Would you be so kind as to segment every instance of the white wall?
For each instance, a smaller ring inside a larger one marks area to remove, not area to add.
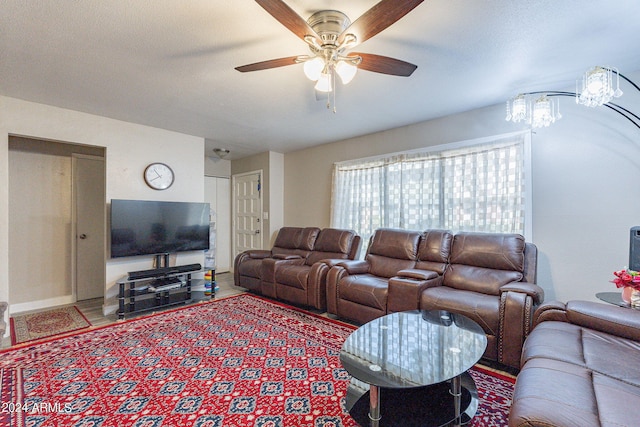
[[[10,134],[72,143],[106,147],[106,202],[113,198],[182,201],[204,201],[204,166],[203,157],[205,139],[149,127],[6,97],[0,97],[0,300],[9,301],[9,290],[8,234],[9,224],[8,205],[9,201],[8,178],[8,138]],[[106,311],[113,311],[117,303],[117,289],[114,282],[130,271],[151,268],[151,257],[137,257],[106,261]],[[155,160],[169,164],[176,174],[176,182],[166,191],[156,191],[147,187],[142,178],[144,167]],[[204,258],[202,253],[180,254],[173,262],[179,264],[202,263]]]
[[[640,130],[620,116],[603,107],[592,109],[576,105],[573,98],[561,98],[563,118],[549,128],[535,130],[532,139],[533,242],[539,247],[538,282],[546,291],[546,300],[557,299],[562,300],[577,299],[596,300],[595,292],[616,290],[610,282],[613,271],[628,264],[629,229],[640,224]],[[506,122],[504,103],[451,116],[286,154],[285,159],[285,224],[292,226],[313,226],[326,227],[330,225],[331,168],[334,162],[477,138],[522,130],[522,126]],[[616,102],[640,114],[640,93],[624,84],[625,95]],[[640,73],[627,74],[632,80],[639,81]]]

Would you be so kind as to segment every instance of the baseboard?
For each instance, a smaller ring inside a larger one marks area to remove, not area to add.
[[[46,308],[49,308],[63,305],[72,304],[75,302],[72,295],[67,295],[65,296],[52,298],[48,299],[16,304],[11,304],[9,309],[11,315],[18,314],[24,312]]]
[[[109,305],[103,305],[102,307],[103,315],[106,317],[117,312],[119,308],[119,305],[115,304],[111,304]]]

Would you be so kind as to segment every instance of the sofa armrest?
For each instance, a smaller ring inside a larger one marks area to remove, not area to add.
[[[245,253],[249,258],[256,259],[262,259],[266,258],[271,257],[271,251],[267,250],[247,250],[249,251],[245,251]]]
[[[329,261],[339,261],[337,260],[321,260],[312,265],[309,271],[307,279],[307,304],[321,310],[326,310],[327,288],[326,278],[329,271],[332,266]]]
[[[556,316],[551,316],[544,314],[551,309],[546,309],[540,313],[536,312],[536,318],[538,322],[550,320],[562,320],[583,327],[603,332],[620,337],[638,341],[640,341],[640,311],[614,305],[595,302],[574,300],[566,303],[555,303]],[[562,314],[562,305],[564,305],[564,317]]]
[[[338,284],[342,278],[348,275],[346,268],[340,262],[339,264],[330,268],[326,276],[326,306],[327,312],[336,315],[338,314],[337,310],[338,302]]]
[[[519,368],[523,344],[526,338],[532,330],[533,316],[537,306],[541,303],[544,296],[543,289],[534,284],[523,282],[515,282],[500,287],[500,307],[498,347],[498,362],[514,368]]]
[[[424,290],[433,287],[442,285],[443,277],[434,272],[426,270],[411,269],[409,270],[400,270],[397,275],[389,279],[388,286],[387,309],[388,313],[419,309],[421,295]]]
[[[397,272],[396,277],[420,280],[426,280],[433,279],[439,276],[437,272],[429,270],[415,269],[405,269]]]
[[[357,260],[352,260],[350,261],[344,261],[337,264],[339,266],[343,268],[347,274],[351,275],[356,274],[361,274],[368,273],[370,265],[367,261]]]
[[[544,291],[541,287],[537,285],[532,283],[522,282],[515,282],[505,285],[500,288],[500,293],[507,292],[519,292],[524,293],[528,295],[533,298],[533,302],[536,306],[542,303],[544,299]]]
[[[327,266],[329,269],[341,263],[345,262],[345,259],[343,258],[339,258],[335,259],[323,259],[317,262],[320,263],[321,263]]]
[[[543,321],[557,321],[568,322],[566,315],[566,304],[562,302],[558,301],[550,301],[542,304],[537,308],[534,314],[532,328],[535,328],[536,325]]]
[[[275,254],[271,257],[274,259],[279,260],[290,260],[299,259],[303,258],[299,255],[287,254]]]

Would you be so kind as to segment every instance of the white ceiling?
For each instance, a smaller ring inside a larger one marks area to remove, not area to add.
[[[593,65],[617,66],[622,73],[640,70],[640,3],[636,0],[428,0],[390,27],[357,47],[358,51],[395,57],[419,66],[409,79],[361,71],[350,85],[337,87],[336,114],[326,109],[325,102],[316,101],[312,83],[304,77],[301,64],[251,73],[238,73],[233,67],[260,61],[308,53],[306,45],[252,0],[2,0],[0,7],[0,94],[8,96],[205,137],[209,156],[213,147],[230,148],[233,159],[268,150],[286,152],[400,126],[502,102],[521,91],[571,89],[580,75]],[[320,9],[339,9],[354,21],[378,0],[285,0],[303,19]]]

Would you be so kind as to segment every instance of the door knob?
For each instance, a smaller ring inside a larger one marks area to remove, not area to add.
[[[260,230],[255,230],[255,234],[260,234]]]
[[[87,238],[87,235],[83,233],[84,234],[80,234],[79,237],[79,238],[84,240],[85,239]]]

